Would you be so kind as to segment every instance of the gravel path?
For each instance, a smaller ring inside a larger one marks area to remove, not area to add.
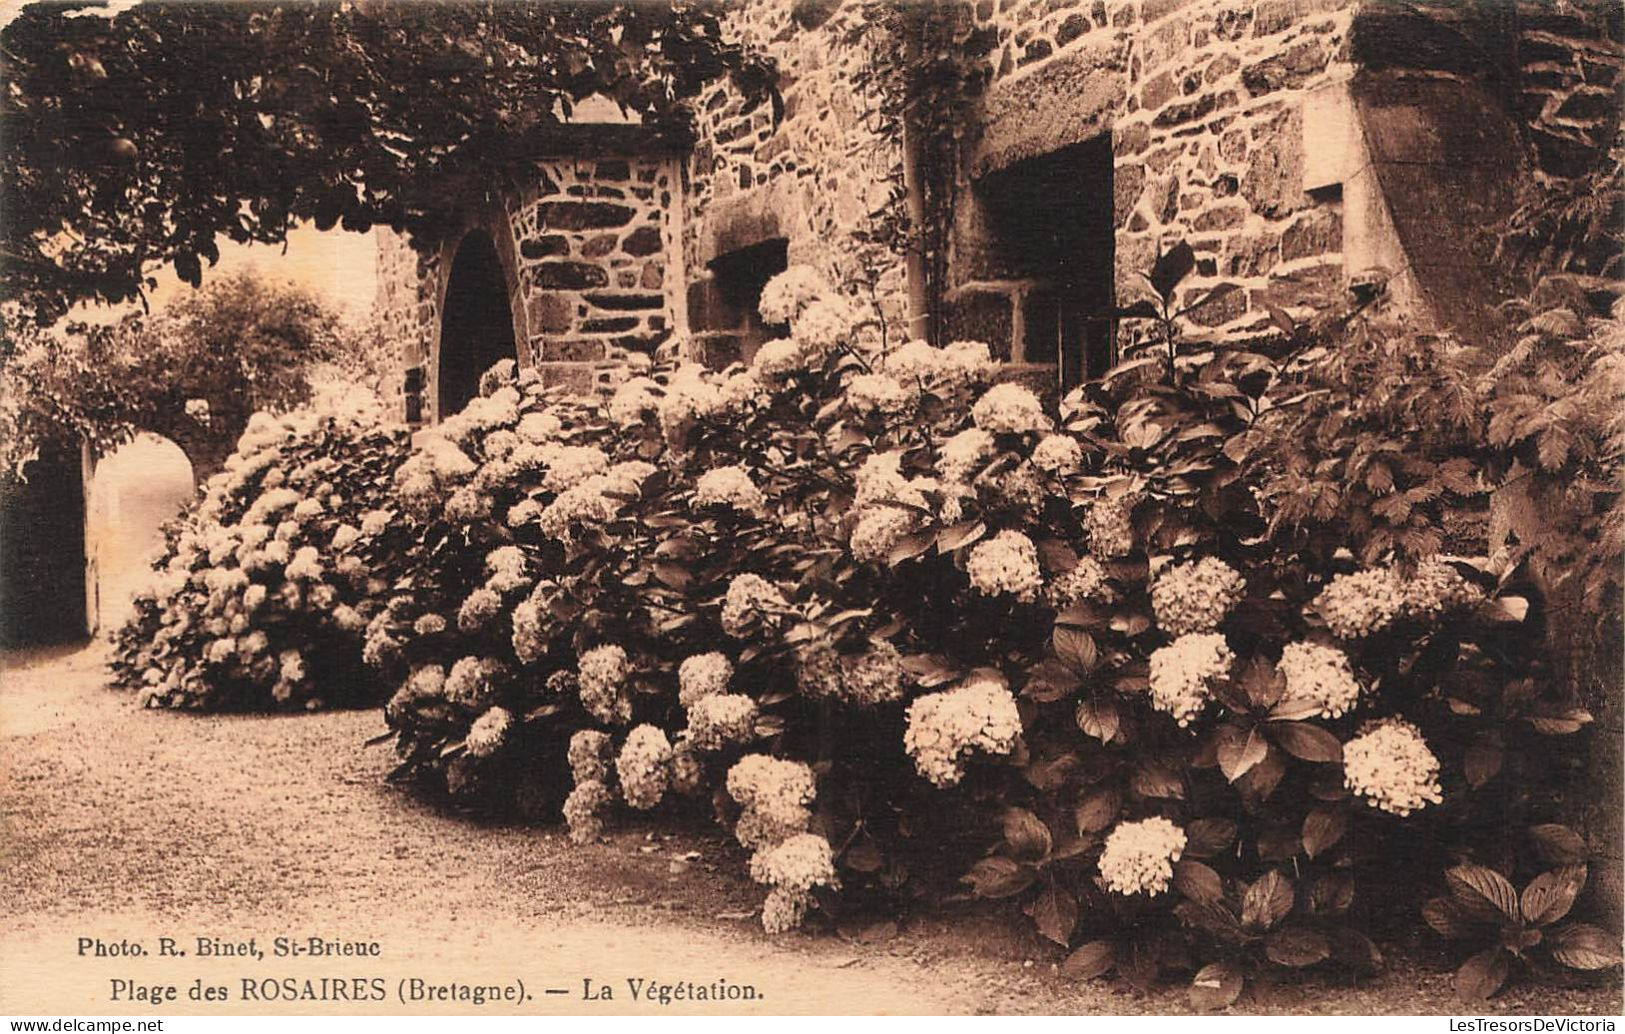
[[[435,809],[382,781],[393,761],[387,746],[361,747],[382,726],[376,713],[343,712],[281,717],[191,715],[137,710],[128,695],[107,690],[100,649],[6,656],[0,681],[0,896],[8,910],[0,958],[0,1013],[127,1013],[147,1009],[109,1000],[113,980],[175,983],[181,998],[150,1012],[335,1011],[333,1002],[242,1003],[242,979],[383,976],[392,997],[367,1012],[707,1012],[707,1006],[632,1001],[626,981],[752,984],[763,998],[708,1007],[759,1012],[1125,1013],[1186,1011],[1182,991],[1145,996],[1107,982],[1075,985],[1054,975],[1057,954],[998,913],[933,916],[847,938],[824,933],[767,939],[753,916],[761,891],[743,878],[737,849],[721,836],[666,827],[614,834],[603,844],[575,849],[556,830],[479,823]],[[1355,988],[1313,982],[1250,993],[1236,1008],[1245,1012],[1459,1013],[1443,974],[1397,970]],[[267,958],[80,958],[78,937],[137,940],[154,953],[162,935],[189,950],[198,936],[255,941]],[[465,1003],[402,1005],[393,998],[399,980],[417,975],[435,983],[523,984],[532,1001],[474,1008]],[[1618,1014],[1619,988],[1564,990],[1518,987],[1493,1003],[1498,1013]],[[269,946],[275,936],[380,942],[377,959],[271,958]],[[198,978],[232,988],[226,1005],[188,1003],[186,989]],[[584,980],[613,988],[612,1001],[582,999]]]

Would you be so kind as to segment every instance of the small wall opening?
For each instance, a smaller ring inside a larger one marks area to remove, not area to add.
[[[690,291],[690,327],[704,353],[703,361],[716,369],[735,361],[749,361],[764,342],[789,334],[788,325],[764,323],[758,311],[762,288],[772,278],[788,267],[788,240],[775,238],[722,254],[707,264],[711,276],[693,282]]]
[[[151,578],[151,562],[163,548],[163,525],[181,512],[194,494],[194,470],[185,452],[171,440],[144,433],[97,462],[87,495],[85,539],[88,565],[87,604],[91,625],[105,630],[118,628],[132,613],[132,598]]]
[[[1057,365],[1064,386],[1104,373],[1112,362],[1114,241],[1113,210],[1113,159],[1109,133],[1021,162],[982,178],[974,184],[974,201],[981,209],[982,241],[978,242],[975,272],[961,294],[982,298],[992,293],[1008,298],[1008,357],[1016,363]],[[1003,342],[988,342],[1000,353]]]
[[[515,334],[505,275],[492,238],[482,230],[472,230],[463,238],[453,259],[443,303],[438,365],[437,417],[442,419],[460,410],[477,395],[480,375],[502,359],[516,359]]]

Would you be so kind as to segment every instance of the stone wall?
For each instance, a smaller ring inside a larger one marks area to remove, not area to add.
[[[738,346],[760,336],[714,280],[718,260],[773,241],[785,241],[786,263],[815,265],[835,284],[848,286],[864,303],[874,302],[880,318],[900,326],[906,305],[903,261],[897,255],[853,236],[873,228],[871,216],[884,208],[901,177],[901,147],[878,132],[873,99],[855,86],[868,55],[860,4],[796,0],[748,0],[729,15],[726,28],[734,39],[776,60],[784,109],[776,127],[769,104],[750,110],[733,87],[720,83],[702,96],[697,106],[697,139],[687,165],[687,204],[684,255],[690,286],[688,308],[697,356],[715,365],[743,357]]]
[[[1622,68],[1622,42],[1625,38],[1625,6],[1615,2],[1596,2],[1558,7],[1551,3],[1524,2],[1518,3],[1517,98],[1542,173],[1559,179],[1582,175],[1599,154],[1611,144],[1619,126],[1620,106],[1617,92]]]
[[[970,147],[955,232],[956,306],[980,313],[964,322],[1016,327],[1031,321],[1020,310],[1046,282],[1042,270],[1014,277],[984,261],[993,183],[1070,147],[1110,140],[1111,169],[1079,168],[1079,181],[1110,207],[1110,229],[1090,245],[1097,256],[1083,276],[1107,279],[1090,304],[1125,303],[1141,295],[1140,277],[1161,249],[1186,239],[1198,254],[1198,270],[1183,289],[1186,300],[1224,283],[1244,288],[1193,314],[1192,321],[1216,333],[1247,333],[1263,325],[1270,303],[1290,309],[1337,296],[1348,272],[1343,259],[1341,182],[1315,173],[1336,138],[1315,137],[1324,126],[1306,126],[1305,111],[1323,91],[1353,73],[1343,57],[1354,5],[1344,0],[1117,0],[980,0],[975,13],[999,35],[981,126]],[[1008,350],[1019,357],[1026,342],[1018,341]]]
[[[537,160],[527,185],[486,209],[471,211],[463,221],[463,230],[424,250],[415,249],[405,235],[378,229],[376,312],[400,347],[400,374],[387,389],[401,398],[403,411],[410,421],[435,419],[442,307],[458,243],[469,230],[484,230],[494,243],[504,271],[518,361],[538,367],[552,379],[585,384],[593,364],[614,349],[652,353],[681,327],[682,278],[674,268],[681,214],[676,196],[680,177],[679,161],[661,154]]]

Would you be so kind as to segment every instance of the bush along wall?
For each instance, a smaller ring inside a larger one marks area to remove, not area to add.
[[[762,318],[793,330],[727,371],[633,359],[597,395],[571,396],[502,365],[467,410],[422,434],[393,477],[400,519],[363,526],[356,548],[395,558],[400,576],[366,626],[364,660],[396,689],[384,712],[408,777],[488,807],[562,812],[576,841],[656,807],[711,811],[748,851],[769,931],[792,929],[809,913],[905,904],[954,891],[1018,901],[1076,976],[1190,974],[1198,1005],[1228,1005],[1261,968],[1378,967],[1378,938],[1421,923],[1472,944],[1456,982],[1466,995],[1492,994],[1515,965],[1600,970],[1618,963],[1618,943],[1569,914],[1586,877],[1584,844],[1562,821],[1575,739],[1590,720],[1543,659],[1541,601],[1521,594],[1528,548],[1484,549],[1486,496],[1504,470],[1485,428],[1500,402],[1460,349],[1366,310],[1304,327],[1277,313],[1278,339],[1247,348],[1181,340],[1185,314],[1170,310],[1190,249],[1173,249],[1150,274],[1142,347],[1108,375],[1049,408],[1023,386],[1000,382],[984,345],[877,344],[844,298],[803,267],[781,274],[762,292]],[[1599,457],[1609,429],[1568,426]]]
[[[151,584],[136,596],[134,617],[115,633],[111,665],[119,682],[137,690],[145,707],[268,710],[374,704],[387,695],[375,673],[361,662],[363,629],[387,598],[389,557],[366,552],[367,533],[392,520],[393,473],[409,451],[405,430],[383,423],[378,409],[338,412],[303,409],[279,416],[255,414],[221,472],[206,481],[195,504],[166,530],[166,548],[156,562]]]

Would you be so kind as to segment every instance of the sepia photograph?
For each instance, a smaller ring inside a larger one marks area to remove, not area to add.
[[[1625,1],[1567,0],[9,0],[0,4],[0,1013],[13,1031],[241,1030],[256,1017],[321,1017],[398,1033],[405,1018],[891,1016],[1174,1018],[1387,1016],[1446,1031],[1612,1032],[1625,1016],[1625,601]]]

